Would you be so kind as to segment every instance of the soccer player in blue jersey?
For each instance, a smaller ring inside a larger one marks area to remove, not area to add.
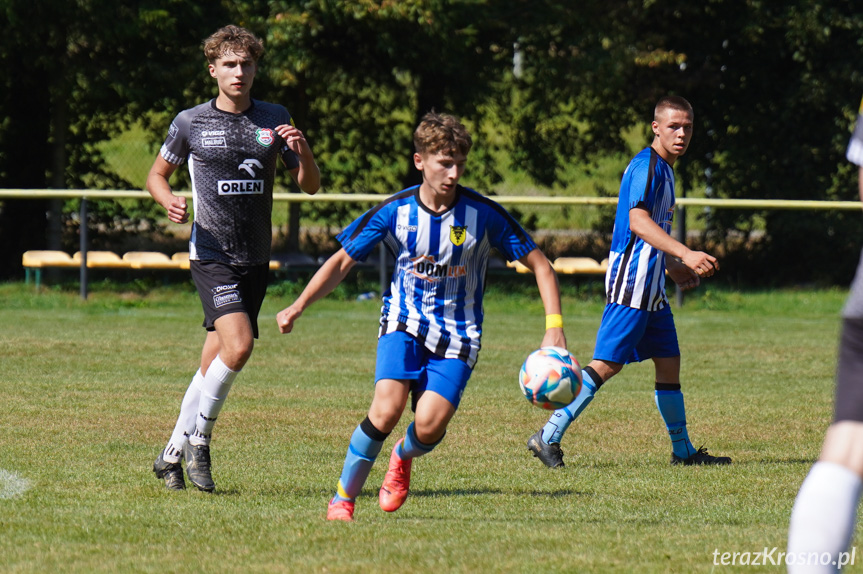
[[[207,333],[201,354],[200,367],[187,389],[172,436],[154,463],[153,471],[171,491],[186,488],[181,463],[184,458],[189,479],[199,490],[212,491],[215,487],[211,471],[210,444],[212,429],[236,377],[250,357],[258,332],[257,317],[266,292],[272,235],[272,197],[276,166],[280,160],[303,191],[312,195],[320,186],[320,174],[311,149],[284,106],[251,99],[250,92],[264,47],[258,38],[242,27],[225,26],[204,41],[203,49],[219,91],[216,98],[180,113],[171,124],[167,138],[148,175],[147,188],[155,200],[165,208],[172,223],[186,223],[189,217],[185,197],[174,195],[168,179],[187,159],[191,176],[195,215],[190,238],[190,269],[203,306]]]
[[[528,439],[527,448],[549,468],[564,468],[561,440],[568,427],[590,403],[596,391],[628,363],[652,359],[655,367],[655,400],[672,442],[671,464],[729,464],[731,458],[710,456],[704,448],[695,449],[688,436],[683,398],[680,381],[680,354],[675,326],[665,290],[665,273],[683,289],[698,287],[701,278],[711,276],[720,268],[716,258],[706,253],[691,250],[670,235],[675,202],[673,164],[687,150],[693,131],[693,109],[687,100],[677,96],[663,97],[656,105],[652,125],[654,139],[650,146],[638,153],[625,170],[622,180],[605,282],[607,302],[597,336],[593,360],[582,370],[583,384],[575,400],[569,405],[554,412],[545,426]]]
[[[511,261],[518,260],[534,271],[546,315],[546,330],[541,345],[567,346],[562,326],[560,298],[556,274],[533,240],[501,206],[473,190],[458,185],[473,141],[465,128],[454,116],[430,113],[424,117],[414,133],[414,164],[422,173],[422,184],[399,192],[363,214],[337,237],[343,247],[318,270],[297,300],[276,316],[281,333],[290,333],[304,309],[336,288],[357,261],[363,261],[381,240],[396,258],[391,284],[383,296],[377,353],[374,395],[367,416],[352,433],[336,493],[328,505],[327,520],[353,520],[355,502],[386,439],[397,424],[410,397],[415,416],[404,437],[394,445],[378,501],[384,511],[396,511],[407,498],[413,459],[431,452],[443,440],[449,420],[454,416],[478,356],[483,318],[483,296],[488,258],[493,247]]]
[[[813,465],[801,486],[792,510],[788,539],[788,572],[793,574],[836,572],[849,563],[848,547],[854,534],[857,510],[863,488],[863,283],[863,252],[848,297],[842,312],[842,328],[840,336],[833,421],[827,431],[818,461]],[[856,126],[848,146],[846,156],[849,161],[858,166],[858,191],[863,202],[863,101],[861,101]]]

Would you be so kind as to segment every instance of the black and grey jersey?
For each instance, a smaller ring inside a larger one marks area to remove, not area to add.
[[[257,265],[269,262],[272,238],[272,198],[277,158],[281,157],[288,170],[299,166],[299,159],[274,130],[277,125],[292,124],[291,116],[283,106],[255,100],[249,109],[237,115],[217,109],[215,99],[182,112],[174,119],[160,153],[170,164],[181,165],[188,158],[192,184],[194,220],[190,242],[190,258],[196,260],[213,260],[239,265]]]

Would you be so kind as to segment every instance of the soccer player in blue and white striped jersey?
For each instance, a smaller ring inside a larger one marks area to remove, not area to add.
[[[599,387],[620,371],[625,364],[651,358],[655,366],[655,400],[672,442],[672,464],[729,464],[731,458],[711,456],[702,448],[696,450],[689,439],[680,380],[680,354],[675,326],[665,290],[665,271],[683,290],[699,286],[701,278],[713,275],[720,267],[716,258],[706,253],[691,250],[670,235],[675,202],[673,164],[687,150],[693,131],[693,110],[688,101],[678,96],[666,96],[655,105],[653,126],[654,138],[652,144],[635,156],[623,174],[605,283],[607,302],[597,336],[593,360],[583,369],[583,383],[580,393],[570,405],[554,412],[545,426],[528,439],[528,449],[550,468],[564,467],[560,442],[568,427],[590,403]]]
[[[456,411],[480,350],[483,316],[483,298],[488,258],[493,247],[511,261],[518,260],[534,271],[547,318],[542,346],[566,346],[557,277],[549,262],[522,227],[499,204],[459,184],[473,140],[465,128],[454,116],[428,113],[414,133],[414,164],[423,176],[422,184],[402,191],[386,199],[353,222],[337,237],[343,247],[320,268],[296,301],[276,316],[281,333],[290,333],[296,320],[308,306],[334,289],[357,261],[364,261],[381,240],[397,260],[389,289],[383,296],[377,354],[374,396],[367,416],[353,432],[336,492],[328,507],[327,519],[352,521],[355,502],[384,443],[399,420],[410,396],[415,417],[403,439],[396,442],[379,496],[380,507],[388,513],[398,509],[407,498],[412,459],[430,452],[443,440],[448,423]]]

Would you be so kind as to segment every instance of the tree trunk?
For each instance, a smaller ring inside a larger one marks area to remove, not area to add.
[[[41,189],[47,186],[46,175],[51,157],[45,143],[49,141],[51,117],[50,83],[52,75],[34,65],[33,50],[27,46],[17,46],[9,56],[6,77],[13,79],[7,83],[7,112],[6,137],[14,139],[14,145],[4,145],[5,158],[0,159],[0,187],[16,189]],[[12,199],[4,202],[0,211],[0,244],[3,248],[0,252],[0,278],[18,277],[24,273],[20,258],[27,249],[43,249],[47,247],[47,223],[46,214],[49,208],[49,200],[32,200]]]

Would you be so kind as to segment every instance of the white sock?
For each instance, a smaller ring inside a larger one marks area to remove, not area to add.
[[[856,521],[856,513],[861,491],[861,479],[856,473],[841,465],[830,462],[816,462],[801,486],[792,511],[789,530],[787,563],[789,574],[807,573],[836,572],[840,554],[846,551],[851,541]],[[830,555],[830,561],[821,559],[825,553]]]
[[[200,400],[198,405],[195,429],[189,440],[190,444],[196,445],[209,445],[212,429],[228,395],[234,380],[239,371],[231,371],[222,361],[218,355],[211,363],[202,381]]]
[[[197,414],[200,401],[203,378],[199,369],[194,376],[185,394],[181,405],[181,409],[173,432],[164,452],[163,457],[166,462],[174,463],[179,462],[182,455],[183,446],[195,428]]]

